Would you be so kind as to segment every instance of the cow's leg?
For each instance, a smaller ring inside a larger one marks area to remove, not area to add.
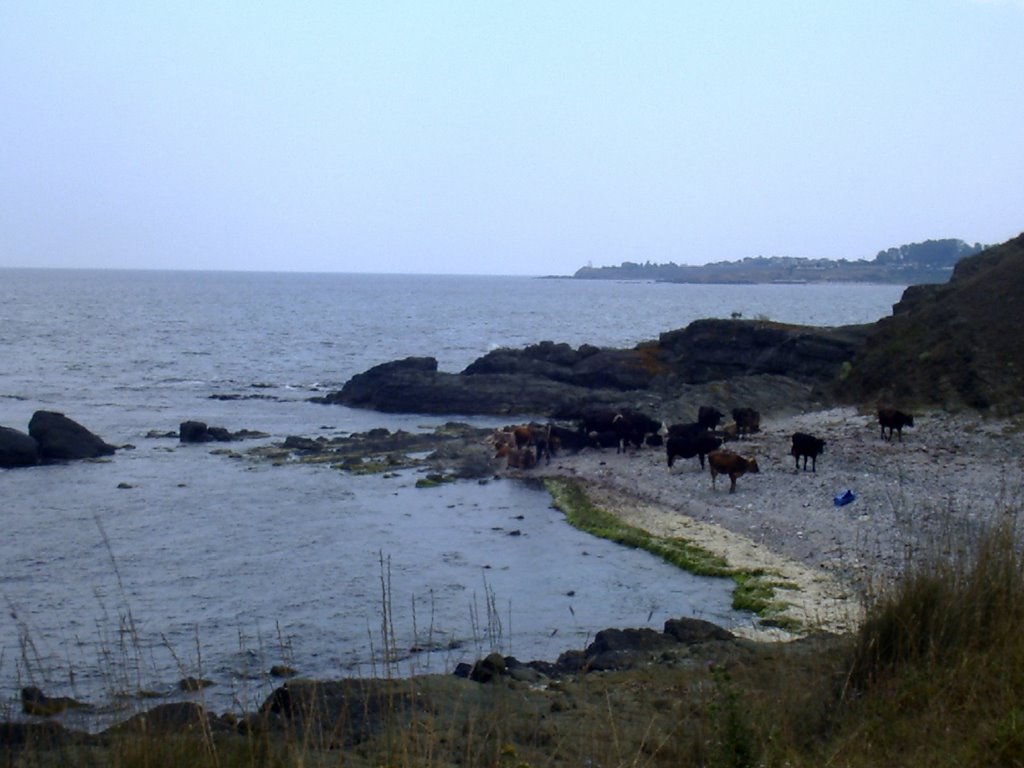
[[[729,493],[735,493],[736,482],[737,476],[731,472],[729,476],[731,480]]]

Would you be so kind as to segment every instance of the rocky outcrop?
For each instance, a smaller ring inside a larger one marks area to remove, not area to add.
[[[390,412],[437,414],[479,414],[502,415],[535,413],[544,414],[580,406],[587,402],[616,402],[617,393],[597,391],[538,375],[502,373],[456,374],[437,371],[437,359],[430,357],[414,357],[381,364],[353,377],[339,391],[313,401]]]
[[[201,421],[190,420],[180,423],[178,435],[180,442],[185,443],[226,442],[258,437],[267,437],[266,433],[247,430],[232,432],[222,427],[212,427]]]
[[[663,661],[666,657],[687,655],[691,647],[709,643],[730,644],[737,639],[731,632],[708,621],[690,618],[667,619],[662,632],[649,628],[610,628],[599,631],[592,642],[583,650],[571,650],[561,654],[556,662],[537,661],[523,662],[511,656],[506,657],[493,653],[471,665],[465,664],[456,669],[455,674],[482,683],[495,681],[507,676],[525,679],[524,669],[549,678],[591,672],[625,670]]]
[[[909,287],[891,316],[872,326],[869,338],[853,362],[852,368],[838,389],[841,396],[850,402],[877,402],[907,408],[936,406],[949,410],[968,408],[1002,414],[1024,412],[1024,337],[1017,331],[1024,319],[1024,235],[958,262],[947,285]]]
[[[381,364],[351,378],[341,390],[314,401],[391,412],[442,414],[529,415],[563,417],[597,407],[648,407],[679,398],[688,388],[721,381],[780,376],[806,386],[829,385],[862,345],[868,329],[856,326],[833,329],[813,328],[744,320],[705,320],[629,349],[607,349],[585,344],[576,349],[567,344],[546,341],[520,349],[497,349],[478,359],[459,374],[438,371],[436,358],[412,357]]]
[[[837,377],[844,363],[851,361],[863,345],[871,326],[845,326],[837,328],[818,328],[757,321],[713,320],[697,320],[683,329],[661,334],[658,344],[665,354],[672,369],[686,383],[695,384],[761,374],[781,375],[804,381],[828,383]]]
[[[40,461],[51,461],[74,460],[96,458],[114,454],[115,448],[81,425],[61,413],[49,411],[37,411],[32,417],[29,424],[29,435],[38,443],[38,453]]]
[[[39,447],[37,441],[29,435],[16,429],[0,426],[0,468],[14,468],[32,466],[39,462]]]

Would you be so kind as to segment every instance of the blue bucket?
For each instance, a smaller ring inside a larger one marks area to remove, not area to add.
[[[852,490],[848,489],[844,489],[837,494],[834,498],[834,505],[837,507],[841,507],[854,501],[856,497]]]

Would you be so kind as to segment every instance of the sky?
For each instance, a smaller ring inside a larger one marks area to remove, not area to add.
[[[949,237],[995,245],[1024,232],[1024,0],[728,0],[534,1],[199,2],[0,0],[0,267],[147,268],[330,272],[568,275],[580,267],[639,262],[694,264],[759,256],[866,259],[891,246]]]

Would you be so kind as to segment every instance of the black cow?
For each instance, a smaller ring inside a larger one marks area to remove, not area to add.
[[[707,431],[701,431],[694,435],[670,436],[666,442],[667,466],[671,469],[677,456],[686,459],[692,458],[695,456],[699,457],[701,471],[705,466],[705,456],[721,447],[723,441]]]
[[[558,451],[562,449],[576,453],[590,444],[587,433],[582,427],[573,429],[555,424],[550,426],[550,440],[549,447],[552,455],[556,455]]]
[[[902,440],[902,428],[905,426],[910,427],[914,426],[913,416],[893,408],[882,408],[878,410],[878,419],[880,426],[880,438],[886,439],[885,430],[889,429],[888,441],[892,438],[893,430],[896,430],[900,443]]]
[[[760,431],[760,412],[748,407],[739,408],[733,409],[732,413],[737,429],[737,436],[741,438],[745,435],[755,433]]]
[[[669,425],[667,428],[668,437],[694,437],[708,429],[697,422],[691,422],[689,423],[680,423]]]
[[[615,430],[605,430],[601,431],[593,431],[588,434],[588,439],[592,447],[606,448],[615,447],[617,452],[621,452],[622,448],[622,439],[620,433]]]
[[[614,424],[621,417],[621,413],[617,410],[613,409],[594,409],[582,413],[580,417],[583,431],[588,434],[595,432],[611,431],[615,429]]]
[[[791,452],[795,459],[796,467],[799,471],[801,456],[803,459],[803,468],[806,472],[807,459],[811,457],[812,463],[812,472],[816,472],[816,460],[817,456],[823,453],[825,449],[826,441],[805,433],[796,432],[792,436],[792,447]]]
[[[662,423],[639,411],[624,408],[620,413],[620,418],[615,421],[615,428],[622,437],[623,450],[629,443],[639,448],[645,445],[647,436],[659,433],[662,428]]]
[[[720,421],[724,418],[724,414],[711,406],[701,405],[698,410],[697,424],[703,429],[714,431],[717,427]]]

